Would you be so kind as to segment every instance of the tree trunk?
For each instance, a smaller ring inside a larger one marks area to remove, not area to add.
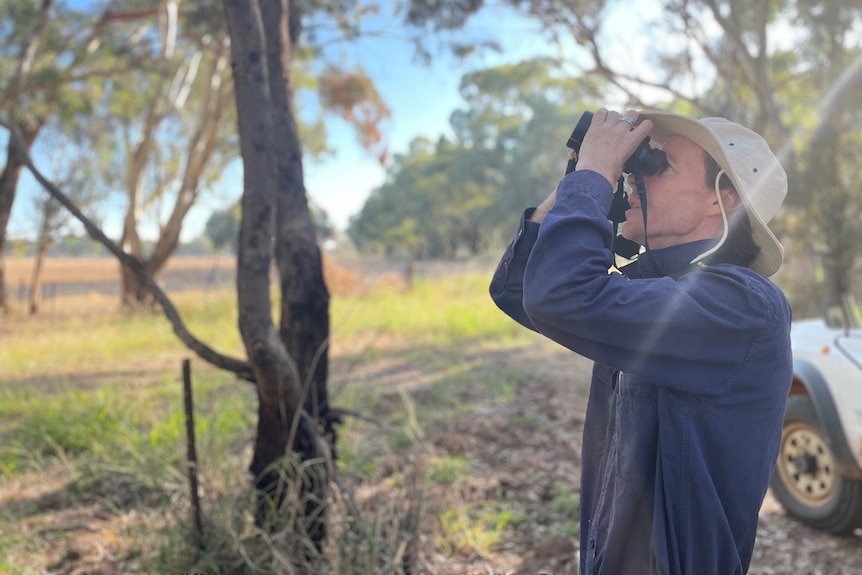
[[[138,185],[137,176],[127,176],[127,184],[128,204],[124,220],[123,230],[120,242],[122,249],[128,254],[136,259],[144,265],[142,247],[137,228],[137,207]],[[120,266],[121,284],[121,306],[126,309],[135,310],[143,304],[146,298],[146,292],[142,291],[135,273],[121,262]],[[139,173],[142,169],[137,167],[142,148],[139,147],[135,154],[132,167],[126,168],[132,172]]]
[[[282,32],[287,30],[287,1],[269,0],[264,17],[257,1],[250,4],[245,0],[224,0],[230,38],[240,144],[244,170],[244,186],[237,266],[237,283],[240,331],[258,385],[259,417],[254,456],[250,466],[259,495],[256,516],[257,523],[267,528],[281,504],[304,505],[304,530],[319,550],[324,535],[325,487],[327,483],[326,446],[318,435],[313,415],[325,412],[326,339],[329,321],[319,326],[321,311],[328,315],[328,297],[317,283],[321,255],[308,247],[314,236],[308,211],[300,209],[305,201],[297,136],[285,137],[283,122],[294,122],[288,96],[272,96],[288,89],[287,85],[273,89],[268,68],[268,44],[279,39],[264,33],[262,18],[270,18],[277,11]],[[273,256],[273,238],[277,211],[296,210],[278,214],[278,251],[284,301],[281,333],[276,331],[271,314],[269,271]],[[286,153],[275,144],[274,130],[285,143],[291,166],[290,170],[278,165],[277,157]],[[285,501],[291,485],[299,488],[301,501]],[[303,465],[285,466],[285,459],[292,451]],[[307,399],[306,386],[314,386],[313,399]],[[304,470],[306,481],[291,470]],[[311,418],[302,407],[311,406]],[[285,44],[277,50],[290,49]],[[289,66],[289,53],[284,64]]]
[[[52,242],[46,238],[40,238],[38,245],[31,278],[31,283],[28,304],[29,314],[34,315],[38,313],[41,300],[41,288],[42,274],[44,267],[44,262],[47,252]]]
[[[323,277],[322,259],[304,185],[301,144],[294,109],[294,92],[291,73],[294,49],[299,40],[301,19],[299,0],[261,0],[265,36],[267,40],[267,70],[269,74],[274,131],[280,136],[274,141],[277,162],[276,183],[275,257],[279,273],[281,297],[279,336],[289,355],[295,361],[298,380],[302,390],[303,408],[311,417],[311,423],[322,430],[334,446],[334,422],[331,417],[327,393],[329,326],[329,293]],[[326,461],[321,459],[310,469],[311,489],[315,496],[306,499],[305,514],[307,518],[322,516],[326,486]],[[313,541],[321,542],[326,532],[323,520],[310,523],[309,533]],[[311,455],[309,438],[300,433],[297,448]]]
[[[21,170],[25,162],[24,154],[15,146],[10,144],[7,148],[7,160],[0,178],[0,311],[6,311],[8,306],[5,271],[5,260],[4,256],[7,226],[16,194]],[[20,130],[24,145],[29,152],[41,127],[41,121],[30,125],[21,125]]]
[[[270,75],[275,129],[280,136],[276,141],[277,165],[276,256],[282,294],[280,336],[291,357],[304,358],[298,366],[301,383],[309,390],[305,398],[305,410],[328,431],[332,431],[327,393],[329,322],[329,295],[323,274],[322,258],[304,184],[301,143],[294,111],[294,93],[291,74],[292,54],[298,41],[300,24],[299,1],[289,1],[289,14],[283,14],[288,2],[280,0],[263,0],[262,8],[266,36],[269,40],[267,58]]]
[[[140,276],[134,271],[120,263],[121,269],[121,306],[126,310],[130,311],[141,310],[146,308],[155,306],[155,301],[151,292],[142,282]],[[141,263],[148,271],[153,278],[158,281],[161,270],[153,270],[148,261],[138,258]]]

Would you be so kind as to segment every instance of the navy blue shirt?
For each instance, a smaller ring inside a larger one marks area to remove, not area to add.
[[[614,190],[604,177],[592,171],[578,171],[566,176],[559,185],[554,206],[539,224],[528,221],[528,209],[491,282],[491,296],[501,309],[523,325],[595,361],[583,434],[580,523],[581,574],[620,574],[639,573],[725,575],[745,573],[750,565],[760,508],[775,464],[793,368],[789,337],[791,309],[782,292],[764,276],[734,262],[732,255],[719,251],[706,266],[694,267],[690,262],[716,242],[710,239],[648,252],[632,264],[613,272],[612,228],[606,217]]]

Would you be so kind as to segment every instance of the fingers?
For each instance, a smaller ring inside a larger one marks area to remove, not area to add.
[[[600,173],[613,183],[622,171],[625,161],[648,135],[652,129],[652,122],[646,120],[639,122],[639,113],[635,110],[628,110],[625,114],[605,109],[600,109],[594,113],[592,121],[585,137],[579,154],[580,158],[576,169],[590,169]]]
[[[648,135],[652,128],[652,122],[648,120],[639,121],[639,114],[637,110],[630,109],[624,114],[614,111],[610,111],[605,109],[601,109],[594,113],[593,118],[591,122],[589,131],[597,132],[609,130],[609,134],[615,133],[619,136],[621,131],[624,135],[627,132],[636,132],[631,138],[625,137],[625,140],[636,140],[639,142]]]
[[[653,127],[652,121],[645,119],[639,121],[639,112],[633,109],[629,109],[623,114],[605,109],[600,109],[595,113],[589,129],[597,128],[596,131],[606,129],[613,129],[622,132],[632,132],[631,138],[624,138],[628,141],[640,142],[649,135]]]
[[[595,112],[590,126],[616,126],[620,121],[623,115],[616,111],[612,111],[602,108]],[[637,111],[630,111],[633,115],[631,117],[633,121],[637,118]]]
[[[635,129],[638,124],[638,120],[639,114],[637,110],[630,109],[624,114],[614,111],[610,111],[606,109],[601,109],[594,113],[591,126],[627,127],[630,131]]]

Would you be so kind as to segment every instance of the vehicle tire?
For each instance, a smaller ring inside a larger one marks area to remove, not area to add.
[[[813,405],[807,396],[792,396],[788,399],[777,464],[771,482],[773,494],[789,515],[817,529],[838,535],[850,534],[857,528],[862,526],[862,481],[850,479],[840,473],[834,456],[828,445],[827,437],[821,430]]]

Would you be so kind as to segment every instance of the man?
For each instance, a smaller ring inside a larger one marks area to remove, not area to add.
[[[629,111],[625,116],[604,110],[595,113],[580,150],[575,171],[565,176],[554,193],[537,208],[525,211],[518,233],[500,263],[490,286],[496,304],[517,321],[595,362],[584,428],[582,452],[580,553],[582,574],[654,573],[704,575],[746,573],[752,555],[760,507],[775,464],[792,373],[789,333],[791,310],[782,292],[767,279],[782,263],[782,247],[766,226],[786,196],[786,175],[762,137],[743,127],[720,118],[695,120],[667,113]],[[644,246],[635,262],[614,270],[613,229],[607,218],[614,187],[627,159],[647,136],[666,154],[666,165],[656,174],[628,178],[631,186],[641,178],[645,194],[632,195],[621,235]]]

